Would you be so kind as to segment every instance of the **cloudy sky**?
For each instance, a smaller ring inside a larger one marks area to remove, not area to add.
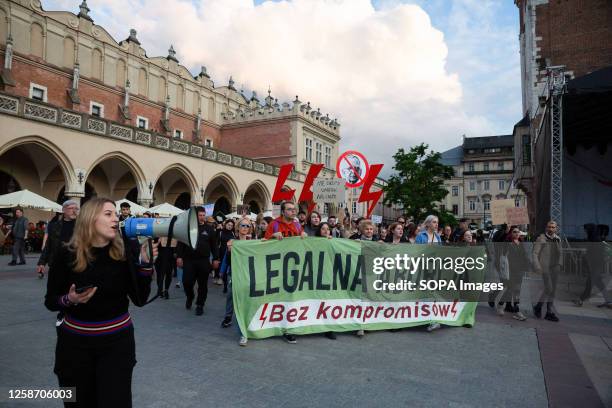
[[[391,156],[401,147],[406,148],[425,141],[435,150],[442,151],[460,144],[462,135],[477,136],[511,133],[513,125],[520,119],[521,109],[518,31],[518,10],[510,0],[296,0],[288,1],[210,0],[89,0],[88,4],[95,23],[105,27],[118,41],[126,38],[130,27],[138,30],[138,37],[149,56],[166,55],[169,45],[173,44],[180,62],[197,74],[204,64],[217,86],[226,85],[230,74],[249,97],[254,89],[262,100],[269,86],[279,101],[292,101],[297,94],[301,100],[339,120],[341,124],[341,149],[355,149],[363,152],[371,163],[384,162],[383,176],[388,176],[392,166]],[[45,10],[77,10],[81,0],[42,0]]]

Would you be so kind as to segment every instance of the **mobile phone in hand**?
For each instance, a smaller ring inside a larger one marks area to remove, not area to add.
[[[79,287],[75,289],[75,291],[77,294],[81,294],[87,290],[94,287],[92,286],[94,285],[88,285],[80,287]]]

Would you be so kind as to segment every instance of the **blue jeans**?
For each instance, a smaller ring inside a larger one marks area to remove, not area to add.
[[[181,267],[177,267],[177,277],[178,281],[182,283],[183,281],[183,268]]]
[[[226,310],[225,317],[228,318],[232,319],[233,315],[234,315],[233,300],[232,282],[231,278],[231,274],[229,274],[228,277],[228,290],[226,300]],[[238,322],[236,321],[235,327],[239,335],[242,336],[243,334],[240,329]]]

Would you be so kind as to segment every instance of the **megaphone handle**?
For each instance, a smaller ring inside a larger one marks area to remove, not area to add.
[[[173,238],[173,231],[174,225],[177,219],[177,216],[173,216],[171,220],[169,225],[167,238],[166,247],[167,248],[171,247],[171,242]]]

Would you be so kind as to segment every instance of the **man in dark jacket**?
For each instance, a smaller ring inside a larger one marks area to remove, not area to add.
[[[456,243],[461,242],[464,235],[468,228],[468,221],[466,218],[462,218],[459,222],[459,227],[455,229],[455,230],[452,235],[451,242]]]
[[[177,267],[183,267],[183,276],[184,290],[187,297],[185,307],[190,311],[194,298],[194,287],[197,280],[198,286],[198,290],[196,302],[196,315],[202,315],[205,302],[207,297],[208,287],[208,279],[211,268],[210,258],[212,254],[214,266],[217,268],[219,262],[218,249],[216,241],[216,230],[206,223],[206,213],[203,207],[197,207],[198,229],[198,236],[195,250],[188,246],[182,243],[177,244]]]
[[[63,203],[62,210],[62,216],[56,220],[49,223],[47,230],[47,238],[37,265],[36,270],[41,280],[44,276],[45,266],[51,264],[55,254],[62,245],[69,242],[73,234],[75,222],[78,215],[79,205],[75,200],[68,200]]]

